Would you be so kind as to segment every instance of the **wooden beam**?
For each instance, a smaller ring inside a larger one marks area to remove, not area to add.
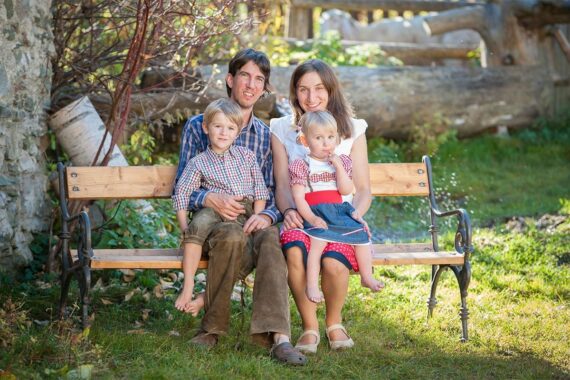
[[[565,55],[567,59],[567,60],[570,64],[570,44],[568,40],[560,28],[555,26],[552,31],[552,32],[562,51]]]
[[[431,59],[435,60],[444,59],[458,59],[465,60],[469,59],[468,54],[472,50],[464,46],[456,45],[450,45],[435,43],[423,44],[396,42],[372,42],[362,41],[342,40],[341,42],[344,47],[356,46],[366,44],[371,44],[376,45],[389,56],[395,57],[404,61],[422,59]],[[290,45],[300,47],[311,46],[315,40],[310,39],[306,40],[302,40],[290,38],[283,39]]]
[[[332,9],[334,8],[348,11],[355,10],[373,10],[377,9],[390,10],[394,10],[399,12],[408,11],[419,12],[423,11],[436,12],[463,7],[483,4],[486,2],[477,0],[471,1],[437,1],[415,0],[323,0],[291,0],[291,7],[311,8],[320,7],[326,9]]]
[[[485,6],[476,6],[473,7],[450,10],[441,14],[424,16],[424,27],[428,35],[437,35],[462,29],[472,29],[477,31],[481,31],[485,25],[484,19],[485,15]]]

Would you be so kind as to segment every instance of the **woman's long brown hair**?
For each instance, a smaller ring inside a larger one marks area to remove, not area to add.
[[[293,109],[295,126],[297,125],[301,117],[305,112],[300,106],[296,92],[298,83],[305,74],[312,72],[316,72],[319,76],[329,95],[329,100],[327,105],[327,109],[334,117],[337,123],[339,136],[343,139],[350,138],[353,133],[353,127],[351,119],[353,116],[353,111],[351,106],[342,93],[340,84],[335,74],[328,64],[318,59],[312,59],[304,62],[296,67],[292,75],[290,83],[290,95],[289,100]]]

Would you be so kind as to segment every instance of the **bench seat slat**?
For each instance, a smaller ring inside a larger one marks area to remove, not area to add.
[[[168,248],[164,249],[97,249],[93,250],[94,255],[91,261],[91,269],[182,269],[182,262],[183,254],[181,249],[177,248]],[[208,265],[208,260],[200,259],[198,269],[206,269]],[[77,254],[76,250],[71,250],[72,257],[77,259]]]
[[[182,269],[182,251],[176,247],[169,249],[108,249],[94,250],[94,255],[91,261],[91,269]],[[464,261],[464,256],[455,252],[438,252],[428,251],[422,248],[430,248],[428,244],[413,244],[391,245],[378,244],[373,246],[374,250],[373,257],[373,265],[379,266],[384,265],[462,265]],[[209,261],[202,259],[199,264],[199,269],[206,269]],[[72,249],[72,257],[77,257],[76,251]],[[420,248],[420,249],[413,252],[412,248]]]
[[[453,252],[415,252],[393,253],[378,253],[374,252],[372,259],[373,265],[377,266],[388,265],[464,265],[464,255]]]

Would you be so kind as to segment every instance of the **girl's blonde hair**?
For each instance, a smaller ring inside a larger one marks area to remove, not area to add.
[[[214,101],[209,104],[204,111],[203,122],[206,126],[211,123],[216,114],[223,113],[229,120],[237,125],[240,130],[243,126],[243,117],[241,109],[237,103],[232,100],[228,98],[221,98]]]
[[[335,119],[331,113],[327,111],[316,111],[314,112],[307,112],[302,115],[300,119],[301,132],[306,136],[307,136],[310,128],[319,127],[330,127],[334,129],[338,134],[338,128],[337,123]]]

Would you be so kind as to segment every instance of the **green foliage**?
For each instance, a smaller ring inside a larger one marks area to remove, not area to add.
[[[399,66],[403,63],[394,57],[389,57],[379,48],[377,44],[369,44],[365,43],[353,46],[344,47],[338,32],[331,31],[322,36],[315,38],[312,43],[298,42],[293,46],[291,46],[281,38],[268,37],[264,42],[264,50],[268,55],[273,65],[277,65],[286,66],[290,64],[295,64],[310,59],[320,59],[328,63],[333,66],[365,66],[372,67],[381,65],[392,66]]]
[[[440,113],[435,113],[432,120],[425,122],[416,124],[412,127],[410,135],[410,143],[407,147],[406,152],[406,158],[411,161],[415,161],[420,160],[423,155],[435,156],[441,146],[446,143],[453,144],[457,141],[457,131],[449,128],[449,120]]]
[[[123,201],[115,205],[113,209],[109,211],[109,215],[114,215],[113,219],[103,227],[101,232],[95,232],[93,239],[97,247],[102,248],[172,248],[178,247],[179,230],[171,204],[170,200],[155,200],[153,201]]]
[[[392,57],[387,57],[385,53],[375,44],[364,44],[348,47],[344,47],[339,34],[335,31],[330,31],[323,36],[315,39],[313,44],[308,46],[302,45],[291,50],[290,60],[300,62],[310,59],[320,59],[334,66],[369,66],[388,65],[393,66],[402,64],[400,61]]]
[[[394,141],[382,138],[375,138],[368,140],[369,162],[388,163],[397,162],[401,162],[403,161],[405,145]]]
[[[518,137],[523,141],[537,144],[542,143],[548,143],[553,142],[570,144],[570,108],[568,108],[551,117],[545,117],[543,116],[537,119],[531,128],[527,128],[518,133]]]
[[[128,160],[129,164],[134,165],[148,165],[153,164],[153,155],[156,144],[155,138],[153,137],[147,124],[141,124],[137,130],[130,136],[128,143],[122,146],[121,149],[123,153]]]

